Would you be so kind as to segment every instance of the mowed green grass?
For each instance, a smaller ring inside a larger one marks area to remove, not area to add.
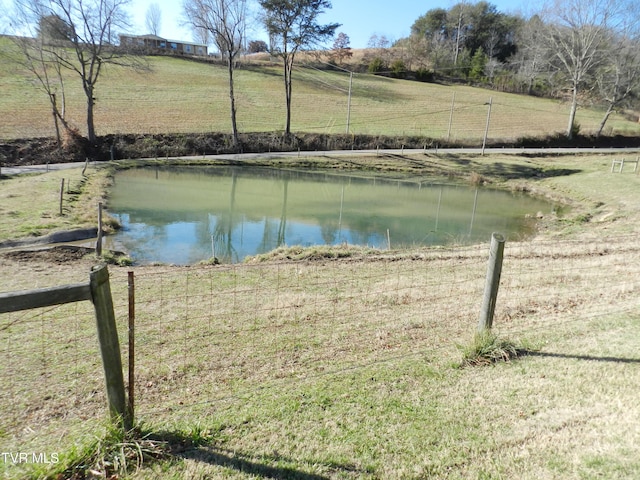
[[[485,131],[489,100],[492,104],[489,140],[505,140],[528,136],[542,136],[566,131],[569,105],[560,101],[509,94],[465,86],[450,86],[392,79],[357,73],[353,79],[348,131],[354,134],[422,136],[435,139],[481,143]],[[145,71],[108,65],[97,85],[95,118],[97,134],[130,133],[230,132],[227,68],[178,58],[148,57]],[[31,75],[10,60],[15,48],[7,38],[0,40],[0,118],[0,139],[51,136],[54,132],[47,98]],[[292,126],[293,132],[342,133],[347,132],[349,77],[348,73],[321,71],[300,64],[294,70]],[[285,125],[284,90],[281,68],[278,63],[249,63],[250,59],[241,59],[241,66],[236,72],[236,89],[239,129],[243,132],[283,131]],[[85,133],[85,100],[78,77],[66,72],[67,119]],[[576,118],[583,132],[592,132],[599,126],[603,112],[581,107]],[[609,121],[607,134],[639,134],[640,125],[615,114]]]

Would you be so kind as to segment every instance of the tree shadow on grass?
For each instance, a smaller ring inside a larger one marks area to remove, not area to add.
[[[447,156],[448,161],[459,166],[469,173],[474,172],[484,175],[500,178],[505,180],[524,179],[536,179],[549,178],[573,175],[583,171],[579,169],[557,168],[544,168],[536,165],[514,164],[492,161],[488,157],[486,162],[462,158],[454,156]]]
[[[488,159],[486,162],[464,158],[454,155],[443,155],[439,158],[447,161],[450,165],[445,165],[428,156],[423,159],[399,154],[383,153],[384,158],[399,161],[398,166],[406,165],[415,172],[448,174],[462,177],[472,173],[504,180],[513,180],[517,179],[530,180],[566,176],[581,173],[581,169],[553,168],[546,168],[534,165],[527,165],[522,163],[516,164],[501,162],[495,162]]]
[[[514,165],[497,162],[486,166],[482,168],[480,173],[497,177],[507,180],[518,179],[534,179],[549,178],[573,175],[582,172],[578,169],[554,168],[543,168],[531,166],[519,165]]]
[[[532,350],[522,350],[520,353],[521,356],[533,356],[566,359],[574,359],[579,360],[603,362],[624,363],[633,364],[635,363],[640,364],[640,359],[629,358],[611,357],[608,356],[602,357],[587,355],[579,355],[558,353],[534,351]]]
[[[258,461],[251,455],[218,447],[211,444],[209,440],[194,438],[180,433],[161,431],[145,435],[145,439],[163,444],[167,453],[161,457],[166,461],[181,459],[187,459],[213,466],[219,466],[263,478],[273,479],[328,480],[330,477],[304,471],[289,465],[296,465],[296,460],[284,457],[275,452],[270,455],[259,455],[262,462]],[[358,472],[359,470],[356,466],[331,463],[325,466],[332,472]]]

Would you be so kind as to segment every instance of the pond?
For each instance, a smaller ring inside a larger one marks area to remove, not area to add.
[[[214,257],[225,263],[241,262],[247,256],[268,252],[280,246],[336,245],[345,243],[382,249],[405,247],[488,242],[492,232],[498,231],[511,240],[533,234],[536,214],[547,215],[555,209],[552,204],[526,195],[469,186],[432,184],[422,181],[369,178],[346,174],[322,173],[239,167],[158,167],[127,170],[117,173],[109,198],[109,211],[124,227],[105,241],[106,248],[125,251],[138,264],[158,262],[181,265],[192,264]]]

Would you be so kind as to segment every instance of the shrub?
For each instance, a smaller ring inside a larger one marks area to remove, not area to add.
[[[574,122],[571,128],[572,139],[573,138],[575,138],[579,136],[581,129],[580,123]]]
[[[391,65],[391,75],[396,78],[405,78],[406,74],[406,67],[403,61],[399,59],[394,61]]]
[[[368,68],[368,72],[374,74],[379,73],[383,71],[385,67],[384,61],[379,57],[375,57],[369,64]]]
[[[432,81],[434,77],[434,73],[431,71],[423,67],[421,67],[415,72],[416,80],[423,82],[428,82]]]

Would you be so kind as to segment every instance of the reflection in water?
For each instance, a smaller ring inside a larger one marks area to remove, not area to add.
[[[530,234],[533,228],[530,218],[540,211],[547,213],[553,209],[550,204],[522,195],[463,186],[428,185],[413,181],[376,179],[321,173],[223,167],[168,167],[124,171],[117,174],[109,202],[109,212],[121,221],[123,229],[107,240],[107,247],[127,251],[137,263],[155,262],[191,264],[214,256],[225,262],[238,262],[247,256],[270,251],[282,245],[356,244],[380,248],[422,245],[486,242],[494,230],[513,238]]]

